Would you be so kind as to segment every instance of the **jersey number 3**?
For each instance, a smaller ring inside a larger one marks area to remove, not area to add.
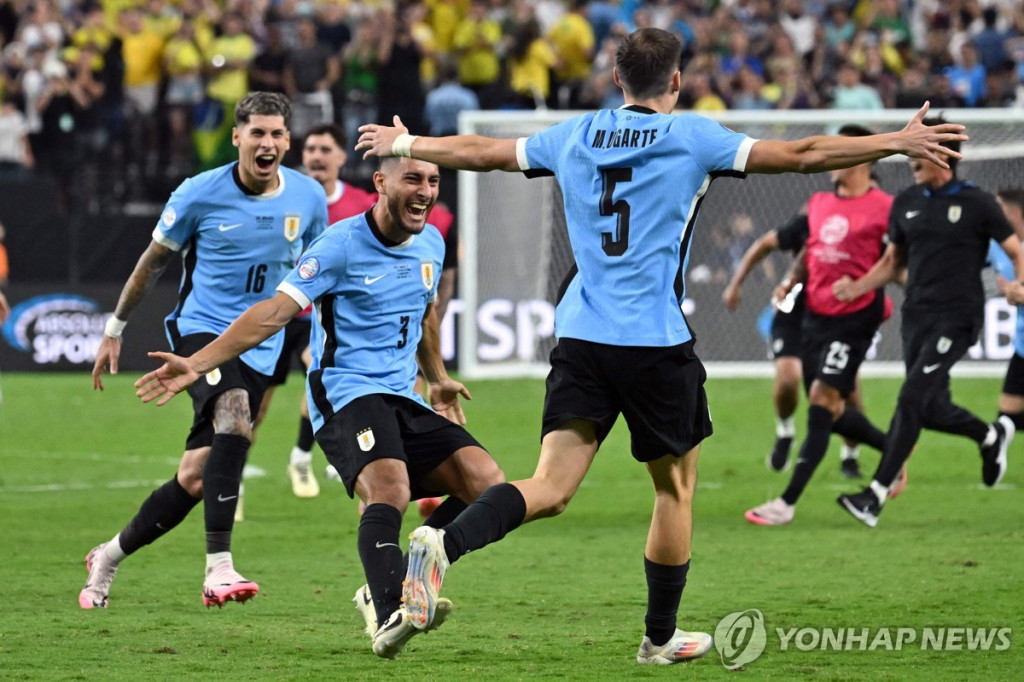
[[[602,181],[603,188],[599,207],[601,216],[608,216],[617,215],[616,229],[614,233],[606,232],[601,233],[603,251],[609,256],[615,257],[622,256],[628,247],[630,213],[631,207],[624,199],[614,200],[613,195],[616,184],[632,181],[632,168],[625,168],[611,168],[601,169]]]

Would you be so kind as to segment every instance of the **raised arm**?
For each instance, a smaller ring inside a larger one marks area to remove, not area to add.
[[[516,139],[502,139],[471,135],[458,135],[439,138],[415,136],[410,135],[398,116],[394,116],[394,127],[369,124],[359,127],[360,135],[355,151],[364,151],[363,158],[399,156],[411,157],[452,169],[479,171],[501,170],[515,173],[521,170],[517,157]]]
[[[108,320],[102,340],[97,352],[92,375],[94,389],[103,390],[102,373],[108,367],[111,374],[117,374],[122,333],[129,318],[134,309],[150,290],[165,270],[175,252],[152,240],[139,259],[133,271],[122,290],[113,316]]]
[[[867,293],[899,279],[906,265],[906,255],[905,248],[897,244],[889,243],[882,256],[869,271],[856,280],[852,280],[849,276],[844,276],[833,284],[833,294],[841,301],[852,301]]]
[[[742,284],[752,269],[770,253],[779,248],[778,236],[776,230],[771,230],[763,235],[752,244],[746,251],[722,294],[723,302],[729,310],[735,310],[739,305],[741,298],[740,291]]]
[[[745,170],[749,173],[771,173],[794,172],[807,174],[850,167],[900,153],[912,157],[930,160],[944,168],[949,168],[946,158],[961,159],[961,154],[941,146],[942,142],[967,140],[963,125],[948,123],[927,126],[922,122],[930,106],[927,101],[901,131],[860,137],[830,136],[814,136],[792,141],[758,140],[751,148]]]
[[[146,374],[135,383],[138,395],[145,403],[160,398],[157,405],[163,405],[180,392],[188,388],[201,376],[259,344],[285,326],[302,308],[296,301],[286,294],[279,292],[273,297],[254,304],[237,319],[218,337],[187,359],[166,352],[150,352],[149,356],[165,362],[160,368]]]
[[[444,366],[440,351],[439,320],[435,306],[432,302],[428,306],[422,322],[422,335],[417,350],[417,359],[423,373],[429,384],[428,394],[431,406],[435,411],[458,424],[465,424],[466,420],[458,399],[460,395],[471,400],[470,392],[461,383],[450,378]]]

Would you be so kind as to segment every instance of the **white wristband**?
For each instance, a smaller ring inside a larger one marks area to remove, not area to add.
[[[105,336],[113,338],[120,338],[127,323],[119,319],[116,316],[112,315],[107,320],[104,331]]]
[[[407,133],[402,133],[396,137],[393,143],[391,152],[394,156],[411,158],[412,154],[412,145],[418,137]]]

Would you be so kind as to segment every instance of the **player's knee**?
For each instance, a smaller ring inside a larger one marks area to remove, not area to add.
[[[463,480],[466,497],[460,495],[461,499],[475,500],[488,488],[506,481],[505,474],[493,459],[487,457],[477,463]]]
[[[179,468],[177,475],[178,482],[187,494],[197,499],[203,497],[202,469],[183,463]]]

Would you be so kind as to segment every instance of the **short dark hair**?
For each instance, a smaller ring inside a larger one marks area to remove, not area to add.
[[[665,93],[669,86],[669,81],[674,72],[679,69],[682,45],[679,39],[671,33],[658,28],[641,28],[627,35],[618,45],[615,57],[615,64],[621,81],[625,90],[634,97],[641,99],[656,97]]]
[[[961,144],[959,140],[943,141],[939,145],[943,147],[959,153],[961,148]],[[940,115],[939,116],[929,117],[923,120],[924,125],[932,126],[948,122]],[[956,169],[959,159],[947,156],[946,161],[954,175],[956,174]]]
[[[839,129],[837,134],[840,136],[855,137],[869,136],[875,133],[868,128],[859,124],[845,124]]]
[[[285,127],[289,127],[292,110],[289,99],[282,93],[256,91],[248,94],[236,104],[234,112],[235,127],[241,127],[247,124],[253,115],[261,115],[272,116],[279,115],[284,118]]]
[[[347,137],[341,127],[333,123],[324,123],[315,125],[308,130],[306,134],[306,138],[315,135],[330,135],[338,146],[343,150],[347,150]]]
[[[1014,205],[1024,210],[1024,188],[1004,188],[997,191],[997,196],[1006,203]]]

